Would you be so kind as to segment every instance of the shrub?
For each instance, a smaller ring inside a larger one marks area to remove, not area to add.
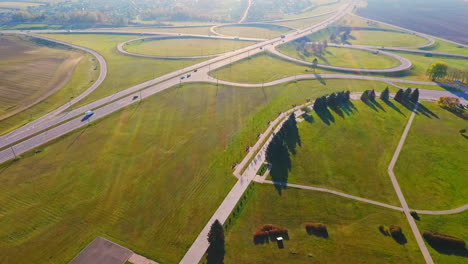
[[[393,226],[390,226],[389,230],[391,235],[394,236],[396,236],[402,234],[402,230],[400,226],[395,225],[391,225]]]
[[[257,244],[263,244],[267,242],[268,242],[269,236],[268,232],[266,231],[258,231],[253,234],[254,243]]]
[[[379,226],[379,230],[383,235],[387,236],[390,236],[390,234],[387,227],[383,225],[381,225]]]
[[[288,232],[288,230],[274,225],[268,224],[266,224],[261,227],[258,231],[253,234],[253,239],[255,244],[261,244],[265,243],[269,241],[269,239],[274,240],[278,237],[284,237],[285,239],[289,239]]]
[[[445,234],[434,232],[425,232],[424,231],[423,236],[431,245],[447,248],[464,250],[466,246],[466,245],[465,241],[459,238],[455,237]]]
[[[321,223],[306,223],[305,227],[308,234],[311,235],[315,235],[321,237],[328,237],[328,234],[327,227],[325,224]]]

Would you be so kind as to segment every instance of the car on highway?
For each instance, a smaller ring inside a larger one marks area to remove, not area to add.
[[[181,76],[180,78],[181,80],[185,79],[185,76]]]
[[[191,76],[191,74],[189,74],[185,77],[190,78]]]
[[[90,110],[88,111],[86,111],[84,116],[81,121],[83,122],[84,121],[89,120],[90,117],[94,115],[94,112]]]

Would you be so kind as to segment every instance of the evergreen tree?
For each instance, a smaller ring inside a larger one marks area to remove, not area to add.
[[[419,89],[416,88],[411,95],[410,100],[410,101],[414,103],[418,102],[419,98]]]
[[[375,90],[369,90],[368,93],[368,97],[371,101],[375,101],[376,95]]]
[[[364,102],[366,102],[370,99],[369,98],[368,90],[367,90],[363,92],[360,99]]]
[[[336,95],[337,94],[333,93],[327,97],[327,105],[332,108],[336,107],[337,105]]]
[[[336,102],[339,106],[340,105],[344,104],[346,100],[345,97],[345,93],[343,92],[338,92],[336,98]]]
[[[408,100],[410,99],[411,93],[412,92],[411,88],[407,88],[404,92],[403,96],[403,100]]]
[[[383,92],[382,92],[380,96],[381,100],[386,101],[384,102],[388,102],[390,98],[389,90],[388,85]]]
[[[402,102],[404,98],[404,93],[402,89],[399,89],[394,98],[396,100],[394,101]]]
[[[345,97],[346,103],[349,103],[351,99],[350,95],[350,91],[349,90],[345,92]]]
[[[207,264],[224,264],[225,246],[224,229],[220,222],[217,219],[212,225],[208,237],[209,246],[207,250]]]

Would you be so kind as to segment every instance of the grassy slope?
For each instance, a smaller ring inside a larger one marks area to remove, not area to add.
[[[132,42],[125,47],[127,51],[135,53],[152,55],[169,56],[194,56],[203,55],[218,54],[227,52],[238,49],[255,44],[255,42],[217,39],[198,39],[193,38],[189,39],[178,39],[150,40]]]
[[[187,27],[167,28],[154,27],[150,28],[119,28],[119,30],[126,31],[147,32],[161,32],[180,33],[192,34],[205,35],[213,35],[210,31],[210,27]]]
[[[374,110],[358,100],[353,102],[357,109],[352,114],[341,117],[333,112],[334,121],[327,125],[316,113],[312,114],[313,123],[303,122],[299,124],[302,146],[297,149],[296,155],[292,155],[292,168],[288,178],[288,182],[306,185],[320,186],[338,190],[354,195],[398,205],[398,201],[387,173],[387,168],[406,124],[410,112],[403,107],[397,106],[402,113],[397,112],[383,102],[378,100],[383,109]]]
[[[428,108],[440,118],[431,118],[421,115],[416,117],[395,169],[395,171],[409,204],[413,208],[432,210],[446,210],[464,205],[468,196],[468,188],[466,184],[466,174],[468,167],[466,160],[468,153],[468,141],[458,131],[462,129],[468,129],[468,122],[447,111],[440,108],[434,104],[427,103]]]
[[[234,181],[230,167],[245,155],[244,147],[256,142],[256,134],[266,128],[267,121],[273,119],[278,111],[289,109],[290,104],[304,102],[306,97],[314,98],[331,90],[345,89],[351,83],[343,80],[325,88],[317,82],[301,82],[266,88],[218,88],[214,85],[194,84],[185,86],[181,89],[172,89],[147,99],[140,106],[135,105],[112,115],[87,128],[72,133],[42,148],[43,152],[39,155],[27,154],[20,162],[4,164],[0,168],[0,203],[5,205],[0,210],[0,257],[15,258],[15,263],[66,263],[98,235],[105,236],[139,253],[163,263],[174,263],[180,259],[198,233],[227,193]],[[368,88],[372,83],[357,82],[352,88],[360,90]]]
[[[306,19],[293,21],[284,22],[280,22],[274,23],[277,25],[291,27],[296,28],[300,28],[300,29],[308,27],[319,23],[331,17],[334,14],[330,14],[324,16]]]
[[[15,56],[2,59],[1,64],[3,69],[12,72],[3,79],[6,86],[11,88],[9,82],[14,82],[15,91],[19,93],[22,88],[24,95],[16,105],[21,104],[21,100],[26,104],[41,96],[48,89],[52,89],[49,86],[65,75],[70,68],[59,64],[54,72],[43,72],[45,71],[54,71],[54,61],[64,56],[70,59],[80,58],[78,65],[74,68],[74,72],[67,84],[51,96],[39,103],[26,110],[6,119],[0,121],[0,134],[3,134],[24,124],[43,115],[48,112],[64,104],[69,100],[71,96],[75,96],[90,87],[92,83],[97,77],[99,70],[97,63],[92,55],[85,55],[82,53],[34,45],[30,42],[18,39],[17,46],[26,45],[30,54],[26,57],[19,55],[24,52],[11,51]],[[24,65],[24,70],[19,72],[10,66]]]
[[[426,48],[422,49],[424,50],[427,50],[440,52],[444,52],[460,54],[468,54],[468,48],[447,42],[446,41],[438,40],[436,38],[436,44],[430,47]]]
[[[387,25],[381,23],[377,23],[371,22],[367,19],[363,19],[359,17],[351,15],[346,15],[334,24],[343,25],[347,25],[352,27],[356,27],[375,28],[382,29],[399,30],[398,28]]]
[[[72,34],[59,34],[53,35],[47,34],[46,36],[91,48],[97,51],[104,56],[108,65],[108,74],[106,79],[101,86],[86,98],[76,105],[83,105],[114,93],[162,75],[194,64],[203,60],[162,60],[142,58],[122,55],[116,49],[117,44],[126,40],[137,38],[137,36],[117,35],[94,35]]]
[[[249,264],[276,263],[423,263],[423,259],[406,221],[401,213],[341,198],[327,194],[289,188],[285,190],[280,197],[273,186],[255,184],[253,191],[249,194],[240,214],[235,218],[233,224],[228,230],[226,247],[227,253],[225,263],[244,263]],[[284,241],[285,249],[278,249],[276,242],[262,245],[253,245],[252,234],[264,224],[274,224],[288,229],[290,240]],[[379,225],[393,225],[400,225],[409,242],[404,245],[400,245],[391,238],[381,234],[378,229]],[[308,221],[326,223],[330,236],[326,239],[320,238],[307,234],[304,225]]]
[[[289,14],[284,17],[284,19],[288,19],[303,18],[318,15],[326,13],[333,11],[336,11],[343,3],[343,1],[341,1],[335,4],[322,6],[320,6],[318,7],[302,13],[296,14]]]
[[[279,51],[292,57],[311,62],[317,57],[319,64],[355,68],[369,68],[373,69],[386,68],[391,68],[400,64],[398,60],[384,55],[376,55],[372,53],[360,50],[340,48],[328,47],[324,55],[319,57],[313,56],[306,57],[303,52],[297,51],[294,44],[287,44],[280,47]]]
[[[375,46],[398,47],[404,47],[417,46],[425,44],[428,42],[426,39],[413,35],[404,33],[392,32],[377,31],[369,30],[353,30],[351,33],[351,38],[347,41],[354,45],[368,45]]]
[[[424,215],[421,216],[421,220],[417,222],[418,225],[421,232],[428,231],[438,232],[450,235],[464,239],[464,241],[468,241],[468,229],[466,228],[466,224],[468,221],[468,212],[464,212],[464,213],[453,215],[438,216]],[[436,263],[459,264],[464,263],[468,263],[468,258],[459,256],[445,254],[436,250],[427,243],[427,246],[433,258]]]
[[[231,36],[242,37],[253,38],[270,39],[278,36],[291,30],[284,27],[272,25],[259,25],[257,26],[225,26],[219,27],[214,30],[219,33],[225,35]]]

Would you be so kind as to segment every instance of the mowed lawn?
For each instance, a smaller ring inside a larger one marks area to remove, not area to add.
[[[421,219],[417,223],[419,228],[421,232],[428,231],[437,232],[457,237],[463,239],[465,242],[468,241],[468,229],[466,228],[466,224],[468,221],[468,212],[451,215],[443,215],[439,216],[433,215],[420,215]],[[468,259],[464,256],[460,256],[447,253],[434,248],[426,242],[427,246],[435,263],[442,263],[453,264],[468,263]]]
[[[287,178],[287,182],[291,183],[329,188],[350,194],[395,205],[399,205],[395,192],[387,172],[388,166],[410,115],[409,111],[394,102],[401,113],[388,106],[381,100],[377,100],[381,107],[372,108],[360,101],[352,101],[355,108],[352,113],[339,115],[330,109],[333,120],[324,120],[314,112],[309,122],[302,122],[298,124],[301,142],[301,146],[297,148],[297,153],[291,156],[291,169]]]
[[[44,36],[68,42],[90,48],[96,50],[105,58],[108,65],[108,73],[106,79],[101,86],[74,107],[83,105],[125,89],[152,79],[165,74],[184,68],[202,61],[201,59],[193,60],[162,60],[122,55],[117,50],[118,44],[127,40],[138,38],[138,36],[125,35],[85,34],[45,34]]]
[[[444,210],[456,208],[467,204],[468,188],[466,184],[468,167],[467,159],[468,153],[468,140],[459,131],[463,129],[468,129],[468,121],[461,118],[439,107],[435,104],[425,103],[429,110],[436,114],[439,118],[418,115],[415,119],[395,168],[395,172],[410,207],[419,209],[432,210]]]
[[[394,32],[390,31],[364,30],[352,30],[351,35],[347,42],[353,45],[369,45],[374,46],[397,47],[406,47],[419,46],[428,43],[428,40],[418,36],[407,33]]]
[[[195,27],[149,27],[139,28],[135,27],[123,28],[118,28],[118,30],[124,31],[145,32],[158,32],[179,33],[193,34],[202,35],[212,35],[211,31],[210,30],[210,26],[197,26]]]
[[[91,86],[98,74],[99,69],[94,57],[83,52],[48,42],[38,41],[36,39],[23,36],[9,35],[0,36],[0,134],[5,133],[43,115],[59,106],[68,102],[72,97],[76,96]]]
[[[301,65],[283,60],[273,56],[268,53],[261,53],[246,59],[242,60],[224,67],[218,69],[211,72],[210,75],[219,79],[229,81],[243,83],[257,83],[270,82],[279,79],[291,76],[305,74],[309,74],[313,73],[313,69],[309,66]],[[316,69],[316,73],[337,73],[320,69]]]
[[[219,54],[246,47],[254,44],[257,42],[247,41],[242,41],[218,39],[188,38],[176,38],[172,39],[164,39],[160,40],[156,39],[149,39],[132,42],[126,45],[125,49],[130,52],[148,55],[167,56],[197,56]]]
[[[464,46],[458,45],[448,42],[441,40],[436,39],[436,43],[432,46],[427,48],[422,49],[425,50],[440,52],[445,52],[459,54],[463,54],[468,55],[468,48]]]
[[[322,22],[326,20],[332,16],[334,14],[327,14],[329,15],[324,15],[322,16],[297,20],[282,22],[276,22],[275,25],[283,26],[301,29],[304,28],[309,27]]]
[[[231,165],[245,157],[245,147],[256,142],[256,134],[267,128],[267,121],[275,118],[278,111],[284,111],[294,104],[305,102],[306,98],[314,98],[332,90],[346,89],[352,82],[342,81],[325,88],[319,82],[306,81],[272,87],[258,88],[235,88],[204,84],[193,84],[168,90],[111,115],[84,129],[79,130],[41,148],[40,154],[28,153],[18,162],[7,163],[0,166],[0,211],[0,255],[4,259],[14,259],[15,263],[67,263],[98,235],[106,237],[138,253],[162,263],[177,263],[224,198],[235,181],[232,175]],[[358,90],[368,89],[374,83],[356,82],[350,88]]]
[[[234,217],[226,235],[226,264],[237,263],[253,264],[286,263],[296,264],[309,263],[424,263],[424,260],[414,239],[409,226],[402,213],[388,209],[366,204],[327,194],[291,188],[286,188],[280,197],[272,185],[260,185],[256,183],[253,189],[247,196],[239,213]],[[253,241],[253,235],[263,224],[273,224],[288,229],[289,239],[284,241],[284,249],[279,249],[276,242],[255,245]],[[384,236],[378,229],[380,225],[400,225],[407,240],[406,244],[400,244],[388,236]],[[305,227],[306,222],[322,223],[327,224],[328,238],[322,238],[307,234]]]
[[[218,27],[214,29],[218,33],[224,35],[240,37],[262,39],[270,39],[281,35],[291,30],[290,29],[282,26],[272,25],[267,24],[263,25],[251,24],[243,24],[242,26],[232,25]]]
[[[279,51],[289,56],[310,62],[317,58],[319,64],[352,68],[381,69],[390,68],[400,65],[399,61],[393,58],[384,55],[374,54],[370,52],[354,49],[332,47],[328,47],[322,56],[306,56],[303,52],[296,49],[296,45],[292,44],[287,44],[280,47]]]

